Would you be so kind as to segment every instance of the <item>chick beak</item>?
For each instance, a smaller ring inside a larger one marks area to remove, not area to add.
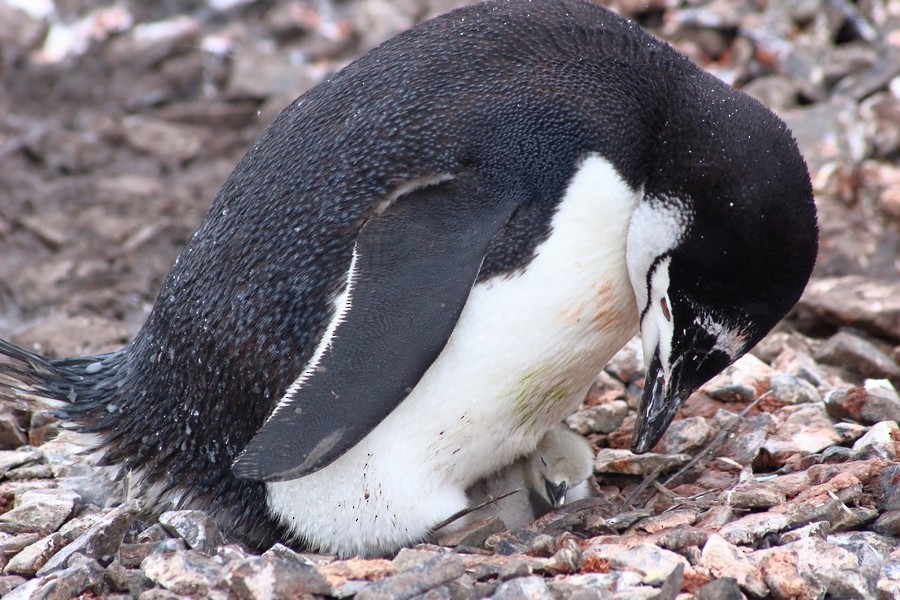
[[[562,481],[557,484],[545,479],[545,486],[548,498],[554,510],[555,509],[559,509],[565,504],[567,488],[567,481]]]
[[[634,453],[641,454],[650,450],[661,438],[677,412],[693,389],[680,389],[677,367],[673,368],[667,379],[657,348],[647,368],[644,387],[638,411],[637,420],[634,428],[631,448]]]

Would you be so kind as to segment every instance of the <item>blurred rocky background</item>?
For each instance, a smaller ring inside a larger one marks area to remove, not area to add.
[[[0,593],[13,598],[123,597],[166,598],[209,596],[225,598],[349,597],[510,598],[900,598],[900,467],[897,463],[900,365],[900,0],[610,0],[603,3],[653,31],[717,76],[770,105],[791,127],[809,164],[820,215],[822,245],[814,279],[795,313],[751,354],[693,396],[654,453],[636,458],[626,451],[642,369],[640,347],[632,343],[606,368],[570,426],[590,439],[598,452],[592,484],[598,496],[544,517],[525,529],[508,532],[491,519],[437,545],[423,545],[386,560],[335,560],[276,547],[259,556],[224,538],[201,512],[175,512],[148,520],[134,504],[70,489],[62,478],[85,471],[69,449],[51,440],[55,425],[44,416],[0,411]],[[266,124],[291,100],[366,50],[421,20],[466,3],[462,0],[122,0],[0,0],[0,336],[53,357],[103,352],[126,344],[144,320],[166,273],[230,171]]]

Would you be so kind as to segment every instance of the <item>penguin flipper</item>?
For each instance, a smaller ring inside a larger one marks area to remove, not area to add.
[[[268,481],[296,479],[325,467],[359,442],[404,400],[446,345],[479,272],[492,237],[504,226],[518,205],[516,199],[490,197],[474,177],[462,175],[451,180],[415,190],[398,198],[383,214],[371,217],[363,226],[355,244],[343,314],[322,357],[301,384],[292,386],[269,418],[236,460],[232,470],[238,477]]]

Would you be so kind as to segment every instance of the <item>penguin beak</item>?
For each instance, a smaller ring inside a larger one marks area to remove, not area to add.
[[[545,486],[548,498],[554,510],[555,509],[559,509],[565,504],[567,488],[567,481],[562,481],[558,484],[557,484],[545,479]]]
[[[679,375],[681,361],[671,367],[668,379],[661,363],[658,347],[647,369],[644,387],[635,424],[631,448],[632,452],[639,454],[649,451],[661,438],[677,412],[696,386],[683,386],[678,384],[682,379]]]

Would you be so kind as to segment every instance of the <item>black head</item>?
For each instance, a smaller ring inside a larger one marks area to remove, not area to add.
[[[686,80],[662,136],[660,160],[645,189],[645,196],[630,223],[627,261],[640,312],[647,373],[631,450],[644,453],[657,443],[681,405],[692,392],[752,348],[790,309],[799,298],[809,278],[817,251],[816,213],[808,173],[796,145],[785,125],[762,105],[705,74]]]

